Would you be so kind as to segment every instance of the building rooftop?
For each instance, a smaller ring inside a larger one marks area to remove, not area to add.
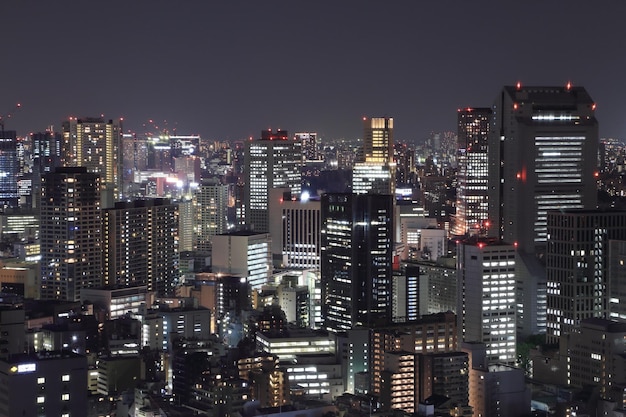
[[[267,232],[258,232],[250,230],[238,230],[240,231],[235,231],[224,233],[217,236],[241,236],[245,237],[259,235],[267,235]]]

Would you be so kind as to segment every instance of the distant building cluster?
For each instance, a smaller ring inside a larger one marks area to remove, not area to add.
[[[421,144],[395,140],[393,117],[363,117],[360,140],[328,140],[314,132],[262,131],[259,137],[233,142],[211,141],[196,135],[124,132],[122,120],[69,118],[60,127],[22,137],[12,130],[0,130],[0,416],[209,416],[213,417],[294,416],[470,416],[493,417],[626,415],[626,214],[623,205],[624,146],[615,139],[599,140],[594,101],[582,86],[527,87],[505,85],[491,106],[459,108],[457,132],[434,133]]]

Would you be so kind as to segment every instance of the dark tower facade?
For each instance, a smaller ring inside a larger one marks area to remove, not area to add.
[[[323,304],[322,313],[325,329],[335,332],[339,332],[361,325],[371,325],[375,322],[391,320],[393,216],[393,195],[375,194],[359,194],[335,193],[323,195],[321,205],[322,216],[321,263],[322,295]]]
[[[100,178],[98,174],[87,172],[87,168],[79,167],[57,168],[54,172],[43,175],[42,183],[40,233],[41,243],[41,298],[71,301],[80,301],[80,292],[81,288],[97,287],[102,285],[102,230],[100,204]]]
[[[520,250],[529,253],[544,253],[547,239],[547,211],[557,209],[595,209],[597,201],[596,178],[598,154],[598,125],[595,115],[595,104],[584,88],[568,85],[560,87],[527,87],[519,85],[504,87],[492,108],[494,124],[490,135],[489,152],[490,167],[489,178],[498,180],[490,184],[489,194],[490,216],[498,226],[492,230],[492,234],[497,235],[507,242],[517,243]]]

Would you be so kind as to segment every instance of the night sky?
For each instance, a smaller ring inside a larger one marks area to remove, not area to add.
[[[567,81],[585,86],[598,105],[601,137],[626,138],[626,23],[626,1],[417,1],[258,1],[170,0],[56,1],[1,0],[0,51],[0,114],[6,115],[18,101],[23,106],[5,125],[23,135],[59,124],[69,116],[125,117],[124,128],[139,132],[153,130],[143,126],[150,118],[180,134],[198,133],[207,139],[234,140],[260,136],[260,130],[268,128],[318,132],[324,139],[355,138],[362,136],[361,116],[393,116],[397,140],[422,141],[432,131],[455,130],[456,108],[471,106],[490,106],[503,85],[565,85]]]

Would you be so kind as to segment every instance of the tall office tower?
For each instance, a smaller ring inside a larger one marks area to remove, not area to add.
[[[375,117],[373,118],[363,118],[364,124],[364,130],[363,151],[364,161],[385,164],[393,163],[394,148],[393,137],[393,118],[383,117]]]
[[[195,229],[194,207],[192,198],[188,197],[185,197],[178,201],[179,223],[178,229],[179,237],[179,253],[194,251]]]
[[[362,194],[366,193],[377,194],[390,194],[394,187],[393,171],[389,165],[370,162],[356,162],[353,167],[352,172],[352,191],[356,194]]]
[[[515,271],[516,247],[505,244],[495,238],[470,238],[457,244],[457,281],[458,303],[457,310],[458,318],[459,340],[463,342],[481,342],[487,346],[487,363],[499,363],[514,364],[516,360],[516,316]]]
[[[103,232],[103,256],[104,284],[114,286],[132,286],[145,285],[149,291],[155,291],[163,295],[172,290],[178,277],[178,207],[167,199],[151,199],[115,203],[114,207],[102,210]]]
[[[594,114],[595,105],[584,87],[573,87],[569,84],[564,87],[539,87],[505,86],[493,106],[494,124],[489,145],[490,178],[500,180],[490,185],[489,206],[490,218],[498,223],[500,229],[494,230],[505,242],[518,243],[520,251],[532,253],[543,253],[547,238],[547,211],[553,209],[585,208],[595,210],[597,198],[596,177],[598,154],[598,124]]]
[[[63,123],[63,148],[64,165],[86,167],[89,172],[100,174],[101,180],[101,187],[105,204],[110,207],[114,200],[120,198],[122,191],[122,133],[121,121],[116,123],[111,120],[106,121],[102,118],[87,118],[83,119],[71,118]]]
[[[15,131],[5,131],[3,127],[0,131],[0,210],[14,208],[18,206],[18,172],[19,166],[17,152],[17,140]]]
[[[65,167],[43,175],[42,180],[41,215],[40,219],[41,263],[41,298],[71,301],[80,301],[80,289],[87,287],[96,287],[102,285],[102,231],[100,203],[100,178],[98,174],[88,172],[85,167]]]
[[[295,133],[295,139],[301,143],[302,152],[302,156],[304,161],[316,161],[320,159],[320,156],[318,150],[317,133],[311,132],[305,133]]]
[[[122,173],[123,195],[129,198],[136,197],[139,192],[138,185],[134,183],[134,177],[136,173],[147,170],[148,164],[148,143],[145,136],[138,137],[136,133],[127,133],[122,135]]]
[[[242,278],[245,278],[251,289],[255,289],[260,290],[263,285],[267,285],[271,271],[271,239],[269,233],[258,233],[250,231],[238,231],[214,236],[213,239],[212,268],[214,273],[237,275]]]
[[[626,211],[572,210],[548,212],[548,231],[549,237],[546,256],[547,282],[547,326],[546,339],[548,343],[558,343],[560,337],[578,330],[581,320],[592,317],[608,318],[609,291],[608,262],[609,240],[626,240]]]
[[[488,176],[489,135],[492,112],[491,108],[468,108],[458,110],[458,143],[457,160],[458,164],[456,213],[453,234],[458,235],[464,235],[470,233],[479,234],[489,217],[488,200],[489,174]]]
[[[194,216],[195,218],[194,226],[195,230],[194,237],[194,249],[201,252],[211,252],[212,240],[215,235],[221,234],[227,232],[227,212],[229,200],[229,186],[220,182],[218,178],[207,178],[202,180],[193,197]]]
[[[394,161],[393,126],[393,119],[384,117],[368,118],[364,117],[364,134],[362,154],[358,156],[353,167],[353,189],[355,193],[370,193],[389,194],[394,195],[395,191],[395,177],[396,165]]]
[[[268,206],[269,190],[273,188],[289,188],[294,195],[299,195],[301,191],[301,176],[302,156],[301,143],[295,140],[290,140],[286,131],[279,130],[275,132],[263,130],[261,139],[246,142],[245,159],[246,178],[245,187],[245,203],[246,221],[253,231],[264,232],[269,231],[269,217]]]
[[[31,133],[30,137],[31,141],[33,163],[32,182],[33,206],[39,208],[40,204],[41,190],[41,176],[46,173],[51,172],[56,168],[62,166],[62,145],[63,137],[61,133],[54,133],[51,128],[45,132],[35,133]]]
[[[394,144],[394,160],[396,164],[396,174],[395,181],[397,187],[416,184],[417,180],[416,169],[415,148],[404,143]]]
[[[322,313],[325,329],[334,332],[344,331],[359,325],[371,325],[378,321],[389,322],[391,318],[391,298],[393,229],[392,225],[393,209],[393,196],[386,194],[361,194],[333,193],[323,195],[321,203],[322,218],[321,263],[322,295]]]
[[[272,189],[270,193],[269,211],[270,215],[270,227],[269,231],[272,237],[272,257],[276,266],[292,269],[308,269],[319,270],[320,266],[321,236],[321,203],[319,199],[309,199],[307,195],[292,195],[288,189]]]

